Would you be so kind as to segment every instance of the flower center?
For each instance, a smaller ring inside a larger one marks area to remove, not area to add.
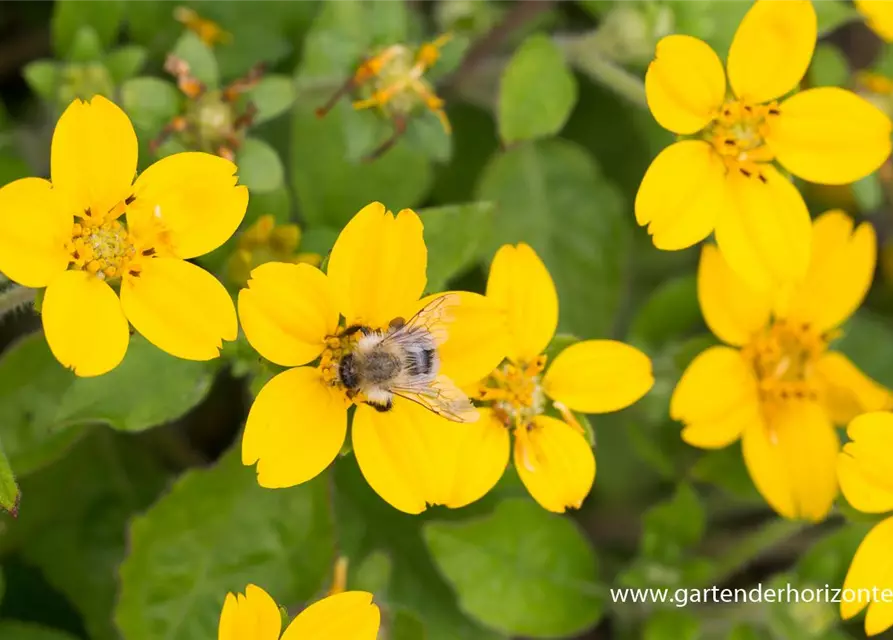
[[[723,106],[707,131],[706,138],[723,159],[728,170],[737,171],[746,177],[755,177],[765,182],[765,177],[762,175],[759,164],[773,161],[774,154],[764,141],[768,120],[780,114],[775,102],[764,105],[749,105],[736,100],[728,100]]]
[[[818,332],[807,323],[794,323],[779,318],[771,326],[745,346],[742,353],[750,361],[758,380],[761,399],[767,402],[783,402],[794,399],[805,399],[814,400],[818,398],[819,386],[814,375],[814,367],[816,362],[826,350],[828,341],[826,336]]]
[[[480,391],[479,400],[490,402],[496,415],[505,426],[519,428],[530,425],[535,417],[543,413],[546,406],[546,397],[541,384],[541,374],[545,367],[546,355],[541,355],[532,362],[519,365],[508,362],[492,373]]]

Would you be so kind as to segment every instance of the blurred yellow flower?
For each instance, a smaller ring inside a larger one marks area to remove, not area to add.
[[[842,492],[851,505],[861,511],[873,514],[893,512],[893,467],[890,463],[890,453],[893,449],[893,414],[886,411],[862,414],[850,423],[847,431],[850,442],[846,443],[838,457],[838,476]],[[844,619],[850,619],[868,606],[868,611],[865,621],[865,631],[869,636],[878,634],[893,626],[893,603],[877,601],[869,602],[865,596],[875,590],[879,593],[886,589],[893,589],[893,576],[890,572],[890,551],[893,546],[893,516],[880,522],[866,536],[858,548],[845,580],[844,589],[851,589],[858,595],[861,589],[862,597],[850,602],[841,599],[841,614]]]
[[[776,101],[798,86],[809,65],[816,42],[816,14],[809,0],[757,0],[742,20],[729,51],[727,69],[732,95],[727,94],[726,78],[720,58],[703,40],[681,34],[662,38],[646,74],[646,95],[652,114],[663,127],[678,134],[696,136],[673,144],[656,156],[641,182],[635,204],[637,223],[648,228],[656,247],[670,251],[689,247],[715,232],[717,244],[729,265],[756,289],[768,290],[803,278],[810,260],[809,214],[799,193],[789,179],[776,168],[774,161],[793,174],[814,183],[843,184],[856,181],[876,170],[891,153],[891,123],[888,117],[867,101],[849,91],[835,87],[813,88],[796,94],[780,102]]]
[[[887,42],[893,42],[893,3],[889,0],[854,0],[854,4],[856,8],[864,17],[867,25],[872,29],[883,39]]]
[[[326,597],[306,608],[293,619],[281,636],[281,640],[376,640],[380,625],[380,610],[372,601],[372,593],[357,591],[349,591]],[[259,587],[249,584],[244,595],[227,593],[218,626],[218,640],[279,640],[282,626],[282,613],[272,597]]]
[[[372,488],[394,507],[408,513],[420,513],[429,503],[462,506],[455,492],[450,455],[441,449],[440,430],[462,429],[462,423],[448,421],[427,408],[429,396],[406,391],[389,398],[369,398],[358,395],[343,381],[356,357],[357,346],[367,332],[382,331],[413,316],[441,295],[419,300],[426,284],[427,253],[419,217],[409,209],[394,215],[377,202],[362,209],[341,232],[331,252],[326,274],[311,265],[271,262],[254,269],[247,288],[240,291],[238,307],[242,326],[250,343],[265,358],[290,369],[274,377],[262,388],[249,412],[242,443],[243,464],[257,464],[258,482],[265,487],[286,487],[305,482],[322,472],[336,457],[346,437],[349,405],[357,404],[352,423],[352,445],[359,466]],[[487,331],[486,312],[477,313],[475,303],[484,297],[469,293],[455,293],[451,299],[459,303],[451,323],[446,318],[427,328],[449,340],[429,356],[439,363],[439,374],[429,389],[445,397],[468,402],[456,385],[465,385],[481,378],[499,362],[503,352],[481,340],[481,330]]]
[[[508,359],[481,382],[477,398],[487,404],[478,423],[467,426],[463,455],[459,456],[470,499],[477,499],[491,489],[502,475],[509,460],[510,433],[514,433],[514,464],[528,491],[545,509],[563,513],[568,507],[579,508],[593,485],[596,469],[592,447],[572,412],[605,413],[625,408],[640,399],[653,385],[652,366],[647,356],[629,345],[610,340],[586,340],[565,348],[546,369],[545,350],[554,336],[558,321],[558,296],[549,272],[531,247],[525,244],[502,246],[493,259],[487,285],[486,299],[507,315],[507,336],[503,353]],[[550,401],[564,420],[546,415]]]
[[[313,253],[295,253],[301,241],[301,228],[296,224],[277,225],[274,216],[267,214],[258,218],[253,225],[240,234],[237,247],[227,263],[227,275],[230,281],[243,287],[247,282],[253,269],[268,262],[281,262],[304,263],[319,267],[322,257]]]
[[[864,375],[845,355],[829,349],[829,343],[838,333],[838,327],[859,307],[871,284],[876,258],[875,230],[866,222],[853,229],[852,219],[841,211],[831,211],[817,218],[812,225],[813,254],[804,283],[787,294],[756,292],[730,270],[729,265],[713,245],[704,246],[698,273],[698,295],[704,319],[714,334],[729,346],[713,346],[697,356],[685,371],[671,398],[671,417],[685,424],[681,437],[691,445],[705,449],[722,448],[741,438],[745,463],[758,490],[776,511],[786,517],[819,521],[826,516],[838,491],[834,464],[840,447],[834,424],[844,424],[860,413],[890,407],[891,393]]]
[[[248,199],[247,187],[236,185],[235,164],[205,153],[179,153],[158,161],[137,177],[137,139],[127,114],[105,98],[96,95],[91,102],[74,101],[61,116],[54,131],[51,154],[51,182],[37,177],[17,180],[0,189],[0,271],[23,286],[46,289],[41,312],[46,339],[57,360],[83,377],[100,375],[116,367],[124,357],[129,340],[128,321],[153,344],[177,357],[194,360],[216,359],[223,340],[235,340],[238,323],[231,298],[213,275],[186,261],[217,248],[233,234],[244,217]]]

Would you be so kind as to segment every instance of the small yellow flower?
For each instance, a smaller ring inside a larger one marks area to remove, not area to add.
[[[153,344],[178,357],[194,360],[216,359],[223,340],[236,339],[237,321],[232,301],[221,284],[211,274],[186,261],[217,248],[231,236],[244,218],[248,199],[247,187],[236,185],[235,164],[205,153],[179,153],[155,163],[134,180],[137,167],[137,139],[126,113],[105,98],[96,95],[91,102],[74,101],[61,116],[53,135],[51,155],[51,182],[37,177],[17,180],[0,189],[0,271],[22,286],[46,289],[41,311],[46,340],[58,360],[81,376],[98,376],[116,367],[124,357],[129,340],[128,321]]]
[[[249,584],[244,594],[227,593],[219,622],[218,640],[279,640],[281,634],[281,640],[376,640],[380,625],[380,610],[372,601],[372,594],[359,591],[349,591],[326,597],[309,606],[296,616],[282,634],[282,615],[275,601],[262,588]]]
[[[893,42],[893,3],[888,0],[854,0],[854,4],[856,8],[864,17],[867,25],[877,33],[881,38],[887,42]]]
[[[241,286],[246,284],[253,269],[268,262],[281,262],[306,263],[317,267],[321,262],[321,256],[313,253],[295,253],[301,241],[301,228],[295,224],[276,225],[274,216],[268,214],[259,217],[257,221],[240,235],[237,248],[228,261],[227,270],[230,281]]]
[[[813,254],[804,283],[786,295],[756,292],[737,276],[713,245],[704,246],[698,274],[698,295],[704,319],[714,334],[729,346],[714,346],[698,355],[683,374],[671,399],[671,417],[685,424],[681,437],[692,446],[708,449],[724,447],[741,438],[745,462],[756,487],[772,507],[783,516],[818,521],[826,516],[838,491],[834,464],[840,445],[833,425],[844,424],[860,413],[889,407],[892,395],[861,372],[845,355],[829,349],[829,342],[839,333],[838,328],[858,307],[870,287],[876,260],[876,242],[873,228],[865,222],[854,230],[852,220],[840,210],[821,215],[812,225]]]
[[[809,0],[757,0],[742,20],[729,51],[727,66],[731,94],[727,93],[726,78],[720,58],[703,40],[681,34],[662,38],[646,74],[646,96],[653,116],[666,129],[692,138],[672,144],[655,158],[642,180],[634,205],[638,224],[647,227],[656,247],[667,250],[685,249],[713,233],[727,263],[756,289],[766,290],[803,278],[810,260],[809,215],[799,192],[773,162],[807,181],[824,184],[847,184],[875,171],[891,153],[891,122],[885,114],[852,92],[834,86],[809,89],[778,102],[780,98],[797,87],[809,65],[816,42],[816,14]]]
[[[852,506],[865,513],[878,514],[893,512],[893,467],[890,463],[890,453],[893,449],[893,414],[886,411],[862,414],[849,424],[847,432],[850,440],[838,456],[838,476],[842,492]],[[841,600],[841,614],[844,619],[850,619],[868,606],[868,611],[865,621],[865,633],[870,636],[881,633],[893,626],[893,603],[878,601],[869,603],[865,596],[875,589],[880,593],[893,588],[893,575],[890,571],[890,553],[893,548],[893,516],[878,523],[866,536],[858,548],[845,580],[844,588],[853,590],[856,595],[862,590],[862,599],[849,602]]]
[[[514,434],[514,464],[529,493],[546,509],[562,513],[569,507],[579,508],[593,485],[596,469],[593,450],[572,412],[605,413],[625,408],[641,398],[654,384],[650,359],[635,348],[613,340],[586,340],[565,348],[546,370],[546,357],[543,353],[555,334],[558,321],[558,296],[550,274],[533,249],[525,244],[502,246],[494,258],[487,283],[487,299],[507,316],[507,339],[503,342],[506,361],[488,375],[480,385],[478,399],[487,404],[478,423],[468,426],[460,461],[469,501],[481,497],[495,485],[507,467],[510,451],[510,434]],[[550,401],[564,419],[545,415]]]
[[[408,209],[395,215],[376,202],[362,209],[341,232],[331,252],[326,273],[306,264],[266,263],[253,271],[247,288],[240,291],[238,305],[242,326],[251,345],[266,358],[290,369],[276,376],[261,389],[249,412],[242,443],[243,464],[257,464],[258,482],[265,487],[286,487],[302,483],[318,475],[334,460],[345,441],[350,403],[357,404],[352,423],[352,442],[357,461],[371,487],[394,507],[408,513],[420,513],[429,504],[462,505],[452,472],[452,453],[443,450],[440,432],[463,431],[464,424],[448,421],[417,403],[398,395],[389,409],[375,409],[368,398],[354,395],[340,379],[340,363],[357,348],[357,341],[345,335],[344,328],[363,326],[375,331],[387,329],[396,320],[409,318],[439,295],[419,300],[425,288],[427,257],[420,218]],[[500,361],[503,353],[480,338],[488,326],[498,326],[480,295],[462,292],[453,294],[460,303],[450,324],[440,328],[449,338],[439,349],[439,382],[447,390],[479,380]]]
[[[188,29],[197,35],[202,42],[209,47],[213,47],[217,44],[232,42],[232,35],[221,27],[214,21],[201,17],[195,10],[183,6],[175,7],[174,14],[174,18]]]

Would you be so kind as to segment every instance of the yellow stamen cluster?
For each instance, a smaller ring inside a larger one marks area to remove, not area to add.
[[[228,262],[228,276],[234,284],[244,285],[248,281],[251,271],[259,265],[272,261],[279,262],[306,263],[317,267],[321,261],[321,255],[310,253],[295,253],[301,241],[301,228],[294,224],[277,225],[272,215],[263,215],[250,227],[244,231],[240,237],[237,248]]]
[[[421,103],[439,118],[444,129],[449,133],[452,129],[443,109],[444,101],[436,95],[431,85],[424,77],[428,69],[436,63],[440,56],[440,49],[452,37],[447,34],[430,43],[424,44],[415,51],[402,43],[389,46],[376,55],[363,62],[355,73],[354,82],[359,85],[371,81],[372,94],[368,98],[354,102],[354,109],[363,109],[377,106],[394,112],[401,115],[407,115]]]
[[[541,355],[533,361],[524,365],[517,365],[509,362],[493,372],[479,392],[478,398],[482,401],[491,403],[494,412],[499,420],[507,427],[521,428],[531,426],[534,417],[543,413],[546,407],[546,397],[541,385],[541,375],[546,363],[546,355]]]
[[[327,337],[325,342],[326,346],[320,357],[319,369],[324,381],[332,386],[336,386],[340,384],[338,370],[341,359],[351,350],[354,339],[350,336],[342,336],[334,335]]]
[[[722,157],[729,171],[737,171],[746,177],[753,177],[765,181],[760,170],[760,163],[771,162],[774,158],[774,154],[764,141],[768,118],[779,115],[777,104],[773,102],[765,105],[749,105],[736,100],[730,100],[724,104],[712,125],[707,130],[707,139]]]
[[[741,352],[749,360],[757,377],[762,401],[770,405],[795,400],[816,400],[820,389],[814,373],[814,365],[828,347],[828,336],[821,334],[807,323],[797,323],[778,318],[772,325],[753,339]]]
[[[135,253],[135,248],[133,238],[124,225],[115,219],[95,224],[87,218],[80,223],[74,223],[71,240],[67,248],[71,255],[71,263],[74,268],[86,270],[102,279],[120,277],[129,267]]]

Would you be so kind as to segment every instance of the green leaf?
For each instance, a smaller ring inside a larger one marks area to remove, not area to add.
[[[689,484],[682,483],[677,488],[671,499],[650,508],[643,517],[644,531],[642,541],[643,553],[648,556],[659,557],[663,549],[669,545],[683,549],[693,547],[699,543],[703,535],[706,523],[706,514],[697,494]]]
[[[691,478],[703,482],[718,486],[739,498],[759,504],[764,502],[754,485],[745,466],[740,446],[732,445],[722,449],[705,451],[691,470]]]
[[[849,78],[849,67],[846,57],[837,46],[827,43],[819,43],[816,47],[809,69],[809,77],[813,86],[846,86]],[[841,2],[834,2],[833,4],[844,4]]]
[[[189,31],[185,31],[179,39],[171,53],[189,64],[192,75],[198,80],[205,84],[208,89],[216,89],[220,81],[220,76],[216,59],[212,50],[199,39],[197,35]]]
[[[766,632],[757,627],[748,623],[738,623],[729,634],[726,640],[766,640]]]
[[[333,560],[332,524],[327,512],[325,476],[292,488],[273,491],[258,486],[255,469],[241,465],[239,445],[211,468],[186,472],[165,497],[156,502],[145,514],[134,519],[129,531],[130,551],[121,568],[121,588],[114,619],[125,640],[191,640],[215,637],[222,605],[227,592],[243,592],[248,583],[260,584],[277,602],[296,603],[308,601],[321,586]]]
[[[293,79],[283,75],[271,75],[265,77],[253,88],[247,94],[248,99],[256,106],[258,111],[254,118],[254,123],[258,124],[276,117],[287,111],[294,103],[296,92]]]
[[[872,523],[856,523],[848,522],[816,542],[798,559],[795,571],[799,579],[804,583],[820,585],[829,584],[833,586],[842,586],[849,567],[859,545],[872,527]]]
[[[893,331],[888,321],[867,311],[860,311],[843,326],[843,337],[832,346],[833,349],[843,352],[866,374],[888,388],[893,387]]]
[[[846,23],[851,22],[858,21],[862,19],[861,15],[852,4],[844,2],[835,2],[817,2],[813,3],[817,17],[817,25],[818,33],[820,37],[829,33]]]
[[[425,242],[428,248],[428,277],[427,292],[443,291],[450,279],[459,275],[482,257],[484,240],[490,229],[494,214],[494,204],[487,202],[476,202],[460,205],[453,205],[420,210],[419,215],[423,223]]]
[[[113,43],[118,33],[123,16],[125,3],[121,0],[60,0],[54,4],[54,11],[51,22],[52,39],[56,56],[67,57],[81,27],[90,27],[95,33],[102,47],[107,48]]]
[[[601,616],[604,598],[597,580],[597,564],[593,551],[583,534],[571,520],[549,513],[530,500],[516,499],[500,502],[492,514],[476,520],[453,523],[428,522],[422,531],[435,562],[456,591],[463,610],[475,619],[492,628],[508,634],[547,638],[577,635],[592,627]]]
[[[10,524],[8,535],[18,541],[21,553],[28,563],[40,569],[47,581],[79,610],[92,640],[116,640],[119,636],[112,623],[110,614],[118,593],[118,569],[126,550],[125,526],[132,515],[146,507],[164,487],[167,477],[145,445],[131,437],[104,431],[96,431],[55,464],[22,480],[24,499],[20,519]]]
[[[0,445],[0,507],[14,515],[17,514],[20,496],[20,491],[6,455]],[[0,601],[2,598],[2,574],[0,574]]]
[[[124,361],[113,372],[94,378],[79,378],[56,361],[41,334],[32,334],[19,341],[0,357],[0,437],[14,471],[21,477],[48,463],[83,433],[78,426],[103,422],[121,431],[140,431],[178,418],[205,398],[215,374],[215,365],[178,359],[161,351],[138,335],[133,335]]]
[[[425,154],[428,158],[441,163],[448,162],[451,158],[453,151],[453,141],[451,133],[445,131],[443,126],[439,119],[433,112],[425,110],[415,112],[409,120],[404,137],[408,146]]]
[[[92,27],[88,26],[83,26],[78,29],[75,35],[73,42],[66,57],[71,62],[76,63],[99,62],[103,55],[103,48],[98,35]]]
[[[535,34],[527,39],[513,56],[502,75],[499,97],[498,117],[500,136],[507,143],[540,138],[556,134],[565,124],[577,99],[577,83],[560,50],[546,34]]]
[[[391,628],[390,640],[425,640],[427,636],[425,626],[421,620],[413,613],[402,609],[398,609],[393,617]]]
[[[43,100],[49,102],[55,101],[60,80],[59,69],[56,62],[49,60],[37,60],[27,64],[23,70],[23,75],[29,87]]]
[[[631,342],[642,343],[659,347],[676,338],[680,337],[692,328],[701,323],[701,313],[697,296],[697,277],[692,274],[667,280],[651,293],[636,313],[632,321],[628,336]]]
[[[355,568],[351,569],[351,574],[348,585],[350,589],[367,591],[374,594],[382,594],[386,591],[392,571],[392,563],[390,557],[382,551],[374,551],[360,562]]]
[[[239,168],[239,181],[248,187],[251,192],[267,192],[275,190],[283,184],[284,168],[276,150],[263,140],[257,138],[248,137],[243,142],[236,154],[236,162]]]
[[[692,36],[705,40],[724,61],[735,33],[742,19],[753,4],[752,0],[709,0],[697,2],[686,0],[668,0],[667,5],[672,9],[674,16],[673,32]]]
[[[585,338],[610,335],[620,305],[627,250],[631,233],[628,218],[618,191],[604,179],[592,158],[576,144],[562,140],[549,140],[520,146],[495,156],[485,170],[477,192],[478,199],[495,202],[498,206],[488,255],[493,255],[501,244],[525,242],[532,246],[546,265],[555,281],[561,306],[560,330]]]
[[[144,47],[137,45],[128,45],[119,48],[107,55],[104,62],[115,84],[120,84],[136,75],[143,68],[149,52]]]
[[[701,638],[700,623],[697,617],[690,613],[679,609],[658,611],[648,619],[644,629],[643,640],[697,640]]]
[[[0,622],[0,637],[12,640],[77,640],[76,637],[60,630],[42,626],[32,623],[13,620],[4,620]]]
[[[172,120],[180,111],[181,95],[175,86],[168,81],[153,77],[137,77],[125,81],[121,87],[121,105],[128,114],[136,127],[152,134],[158,134],[166,124]]]
[[[859,207],[860,211],[868,213],[875,211],[883,205],[884,196],[883,187],[877,173],[875,172],[853,183],[851,187],[853,195]]]

